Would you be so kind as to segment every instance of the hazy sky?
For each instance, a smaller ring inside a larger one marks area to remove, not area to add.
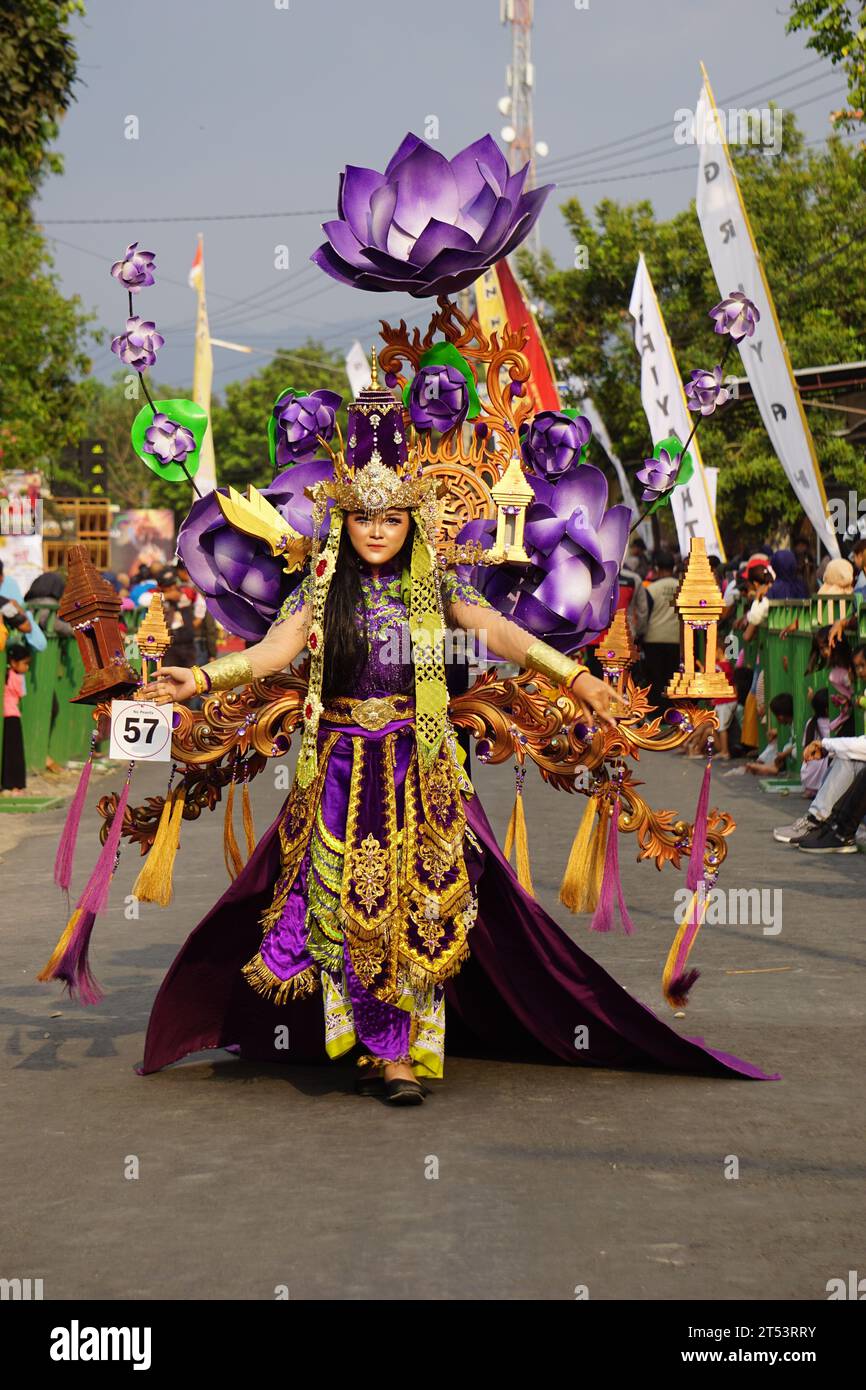
[[[37,212],[52,237],[64,291],[77,291],[106,328],[119,332],[126,316],[125,296],[107,270],[132,239],[156,253],[158,284],[138,296],[137,311],[155,320],[168,339],[157,364],[157,380],[190,385],[195,298],[186,281],[198,230],[204,231],[211,333],[256,347],[250,358],[215,348],[215,389],[266,360],[270,351],[314,335],[337,347],[374,339],[380,316],[427,316],[426,302],[356,291],[330,280],[307,260],[322,238],[319,224],[333,214],[339,171],[347,162],[382,169],[407,130],[423,136],[427,117],[439,118],[438,148],[448,157],[488,130],[498,139],[504,120],[497,110],[510,54],[510,32],[499,24],[499,0],[405,0],[399,5],[368,0],[87,0],[87,18],[74,24],[80,59],[78,98],[64,121],[59,142],[67,172],[47,183]],[[579,10],[573,0],[536,0],[532,52],[536,75],[535,136],[549,143],[550,157],[539,162],[539,180],[557,182],[541,221],[541,239],[560,263],[571,264],[571,249],[558,206],[566,196],[579,196],[589,208],[605,196],[628,202],[648,197],[663,217],[687,206],[695,189],[696,151],[673,143],[674,111],[696,104],[703,58],[720,104],[751,88],[736,104],[761,104],[771,97],[796,111],[809,140],[827,135],[829,111],[841,104],[844,78],[785,32],[786,5],[775,0],[591,0]],[[105,345],[93,363],[97,374],[108,377],[118,364]],[[289,246],[290,270],[274,269],[274,247]],[[214,221],[220,214],[304,213]],[[138,117],[139,139],[124,138],[127,117]]]

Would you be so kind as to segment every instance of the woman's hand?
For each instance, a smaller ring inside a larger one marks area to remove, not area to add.
[[[170,666],[163,668],[138,690],[137,698],[152,699],[154,703],[182,702],[195,695],[196,689],[192,669]]]
[[[605,682],[592,675],[587,671],[583,671],[571,684],[571,689],[579,701],[590,709],[604,723],[616,729],[615,713],[621,717],[628,712],[628,700]]]

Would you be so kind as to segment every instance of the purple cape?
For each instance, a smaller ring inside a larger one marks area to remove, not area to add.
[[[615,1068],[661,1068],[710,1076],[779,1079],[733,1056],[680,1036],[630,995],[597,963],[582,951],[532,897],[522,889],[500,851],[477,795],[466,806],[467,820],[484,849],[484,864],[478,883],[479,913],[470,935],[471,957],[446,985],[446,1044],[449,1054],[487,1055]],[[282,810],[235,881],[184,943],[158,992],[149,1022],[141,1074],[151,1073],[198,1050],[233,1046],[248,1060],[311,1062],[326,1061],[322,1000],[318,993],[277,1006],[251,989],[240,969],[261,947],[260,914],[270,905],[280,866],[279,824]],[[290,1029],[291,1047],[288,1053],[274,1052],[274,1030],[282,1024]],[[588,1027],[589,1047],[575,1049],[575,1029],[582,1024]]]

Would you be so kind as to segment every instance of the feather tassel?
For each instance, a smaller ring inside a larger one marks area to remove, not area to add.
[[[75,792],[69,807],[57,850],[54,866],[54,881],[62,889],[68,892],[71,882],[74,853],[91,774],[97,738],[95,730],[91,738],[89,755],[83,766]]]
[[[153,902],[165,908],[171,903],[173,895],[173,869],[179,843],[186,791],[185,784],[181,783],[173,792],[166,796],[153,844],[132,888],[133,895],[143,902]]]
[[[241,871],[243,864],[233,826],[233,807],[235,791],[235,771],[233,767],[226,800],[224,823],[224,858],[229,878],[233,881]]]
[[[89,945],[96,914],[91,911],[83,912],[80,906],[75,908],[55,949],[46,965],[36,978],[41,981],[59,979],[64,982],[70,996],[84,1005],[96,1005],[102,1000],[103,994],[91,971],[88,956]]]
[[[511,815],[506,832],[503,848],[503,853],[506,860],[510,860],[512,847],[515,851],[515,864],[518,881],[525,891],[534,896],[534,890],[532,882],[525,811],[523,800],[523,786],[526,768],[518,765],[515,770],[516,793]]]
[[[247,861],[252,856],[256,846],[255,832],[251,806],[249,787],[248,764],[245,762],[243,773],[242,796],[242,818],[246,841]]]
[[[559,900],[573,913],[585,911],[588,897],[593,832],[597,823],[596,819],[598,808],[595,798],[590,796],[573,841],[569,857],[560,887]]]
[[[618,794],[615,800],[607,839],[602,886],[597,908],[590,924],[590,929],[599,932],[610,932],[614,927],[614,896],[615,894],[624,933],[630,935],[634,932],[634,928],[624,900],[618,858],[618,846],[620,799]]]
[[[712,757],[711,752],[707,759],[695,813],[690,856],[686,876],[686,887],[693,892],[697,889],[699,882],[704,878],[704,857],[706,848]]]
[[[77,904],[84,913],[91,912],[96,916],[107,907],[111,881],[115,866],[115,859],[119,848],[123,819],[129,796],[131,776],[130,772],[120,795],[108,835],[86,886]]]

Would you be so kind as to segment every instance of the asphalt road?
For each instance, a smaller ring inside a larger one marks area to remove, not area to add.
[[[171,908],[143,907],[138,922],[124,919],[124,900],[138,868],[137,854],[125,848],[106,917],[96,927],[92,960],[107,995],[98,1008],[83,1010],[35,978],[64,924],[64,904],[50,877],[62,814],[28,816],[23,839],[1,859],[2,1225],[0,1277],[43,1278],[45,1299],[273,1299],[283,1287],[294,1299],[573,1299],[582,1286],[592,1299],[822,1299],[829,1279],[866,1271],[862,1225],[864,1076],[863,994],[866,860],[861,856],[812,858],[773,844],[768,831],[798,813],[803,803],[766,796],[748,779],[718,776],[712,801],[733,811],[739,824],[720,885],[781,891],[781,931],[767,934],[760,923],[705,927],[693,959],[703,972],[685,1018],[671,1020],[683,1032],[783,1074],[782,1082],[766,1083],[451,1058],[442,1084],[423,1107],[397,1111],[350,1093],[351,1066],[252,1065],[213,1051],[144,1079],[134,1072],[154,991],[183,938],[225,888],[221,811],[184,828]],[[533,773],[527,779],[528,821],[536,890],[547,908],[636,996],[670,1020],[658,983],[672,933],[677,873],[635,863],[629,839],[621,850],[624,883],[637,934],[597,937],[556,903],[557,886],[582,802],[552,791]],[[701,765],[656,754],[641,764],[651,801],[693,815]],[[482,768],[476,785],[500,836],[510,809],[511,771]],[[253,785],[256,822],[263,829],[282,801],[270,771]],[[80,887],[95,850],[96,812],[87,812],[75,888]],[[162,790],[162,771],[136,772],[135,799]]]

